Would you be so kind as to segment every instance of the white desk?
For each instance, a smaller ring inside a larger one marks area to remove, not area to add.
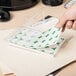
[[[65,10],[63,7],[64,6],[54,7],[49,7],[42,5],[38,4],[37,6],[31,9],[27,10],[12,12],[13,17],[11,21],[4,23],[0,23],[0,28],[3,29],[8,29],[10,30],[1,30],[0,33],[0,60],[2,61],[10,67],[10,69],[11,69],[15,72],[17,76],[44,76],[52,71],[53,71],[59,67],[63,66],[65,64],[70,63],[68,62],[72,61],[76,59],[76,32],[70,30],[70,32],[68,32],[69,34],[66,34],[68,33],[65,34],[67,38],[67,35],[69,36],[70,33],[70,35],[73,35],[74,36],[73,39],[70,40],[68,44],[67,42],[67,45],[61,49],[60,50],[60,51],[55,58],[50,58],[50,56],[38,54],[30,52],[27,51],[16,47],[11,46],[4,40],[13,30],[13,29],[11,30],[10,28],[13,28],[18,27],[24,23],[25,23],[26,19],[26,17],[32,16],[34,12],[35,13],[40,11],[38,10],[44,9],[44,12],[45,16],[49,14],[54,16],[58,16],[58,17],[62,15]]]

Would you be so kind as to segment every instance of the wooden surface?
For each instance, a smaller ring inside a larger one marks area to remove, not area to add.
[[[0,70],[0,76],[16,76],[14,73],[5,74],[5,75],[3,75],[2,71]],[[0,68],[1,69],[1,68]]]
[[[71,64],[65,68],[55,76],[76,76],[76,62],[75,62]]]
[[[0,76],[4,76],[3,75],[0,67]]]
[[[17,76],[15,74],[11,73],[10,74],[6,74],[3,76]]]

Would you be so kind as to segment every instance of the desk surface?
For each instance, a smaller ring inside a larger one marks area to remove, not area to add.
[[[70,65],[65,68],[59,73],[55,76],[76,76],[76,62],[74,62],[74,63]]]
[[[2,22],[2,24],[0,21],[0,29],[9,29],[13,28],[18,27],[27,22],[27,20],[38,13],[39,14],[43,15],[44,13],[44,17],[48,15],[51,15],[56,17],[60,17],[65,11],[65,9],[63,5],[56,7],[52,7],[43,5],[43,4],[40,3],[38,4],[34,7],[29,9],[26,9],[21,11],[17,11],[11,12],[12,19],[10,21],[6,22]]]
[[[67,44],[66,46],[61,49],[60,50],[56,57],[54,58],[50,58],[50,56],[41,55],[34,53],[26,51],[22,49],[17,48],[12,46],[9,46],[7,42],[4,40],[10,33],[14,31],[15,30],[11,28],[16,28],[22,25],[26,22],[27,22],[27,18],[30,19],[28,18],[32,17],[32,15],[37,13],[38,12],[40,13],[41,11],[45,13],[44,14],[45,16],[50,15],[57,17],[59,17],[66,11],[64,7],[63,6],[63,5],[56,7],[51,7],[43,5],[40,2],[37,6],[27,10],[17,11],[11,12],[12,16],[12,18],[9,22],[1,23],[0,24],[0,29],[8,29],[6,30],[1,30],[0,33],[0,44],[1,42],[0,47],[0,60],[9,66],[17,75],[18,76],[43,76],[49,73],[62,66],[65,64],[66,64],[72,61],[76,60],[76,31],[68,30],[64,33],[65,37],[71,37],[70,36],[71,34],[73,37]],[[69,34],[70,32],[70,35]],[[67,35],[68,33],[68,36]]]

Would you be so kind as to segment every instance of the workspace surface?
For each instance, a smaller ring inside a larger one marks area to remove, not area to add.
[[[54,7],[45,6],[39,3],[36,7],[33,8],[28,10],[16,11],[12,12],[12,14],[13,16],[11,21],[4,23],[0,23],[0,29],[4,29],[0,31],[0,44],[1,42],[0,47],[0,60],[9,66],[9,68],[13,70],[16,74],[18,76],[44,76],[49,73],[62,66],[65,64],[67,64],[72,61],[76,60],[76,31],[71,30],[67,30],[64,35],[67,37],[73,36],[73,38],[68,42],[66,46],[61,48],[59,52],[56,56],[57,57],[51,58],[50,56],[38,54],[31,52],[26,51],[26,50],[11,46],[5,41],[5,38],[9,36],[9,34],[15,30],[16,28],[24,24],[27,20],[27,18],[31,17],[34,13],[35,15],[37,11],[38,12],[40,13],[39,10],[42,11],[40,10],[44,11],[44,14],[45,16],[50,15],[57,17],[59,17],[66,11],[64,7],[63,8],[63,4],[62,6]],[[14,27],[15,29],[13,29]],[[5,29],[7,30],[4,30]]]

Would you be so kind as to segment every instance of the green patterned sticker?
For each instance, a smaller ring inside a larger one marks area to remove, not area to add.
[[[36,51],[44,53],[51,55],[55,55],[56,53],[57,52],[64,41],[65,39],[64,38],[60,38],[61,33],[61,29],[57,28],[53,26],[51,27],[47,30],[42,32],[34,30],[30,28],[23,28],[19,30],[19,31],[14,34],[16,35],[11,36],[10,40],[9,38],[10,43],[12,43],[16,45],[20,46],[24,48],[29,48],[35,50],[36,53]]]

